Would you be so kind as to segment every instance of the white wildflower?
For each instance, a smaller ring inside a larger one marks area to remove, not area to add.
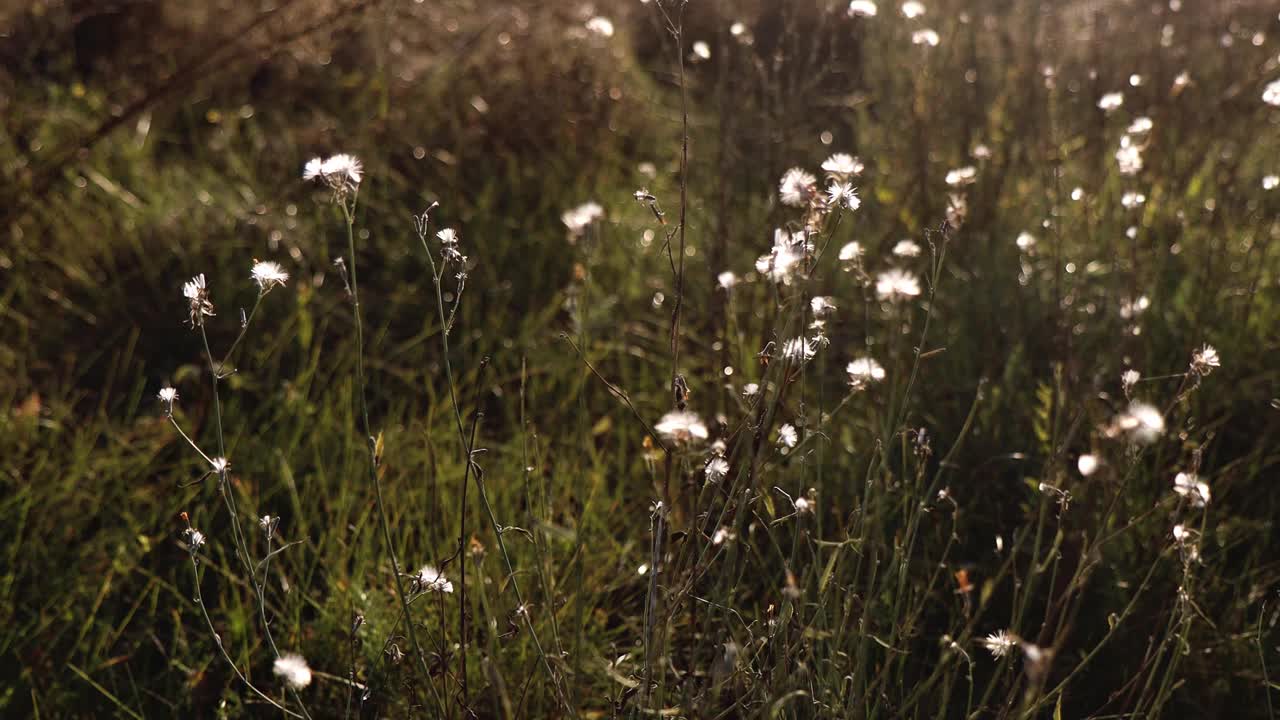
[[[813,511],[813,503],[808,498],[800,497],[794,501],[794,509],[797,514],[806,514]]]
[[[719,527],[713,535],[712,540],[713,545],[718,546],[735,539],[736,535],[732,530],[726,527]]]
[[[1165,423],[1162,413],[1153,406],[1139,402],[1132,402],[1126,411],[1117,418],[1114,426],[1117,430],[1126,434],[1134,442],[1141,444],[1148,444],[1156,440],[1165,431]]]
[[[158,398],[166,405],[169,412],[172,412],[172,408],[174,403],[179,397],[177,390],[170,386],[164,386],[158,393]]]
[[[940,37],[938,33],[931,29],[924,29],[913,32],[912,37],[912,43],[916,45],[927,45],[931,47],[935,47],[939,45],[940,41]]]
[[[458,244],[458,233],[452,228],[446,228],[439,231],[436,235],[443,245],[448,246],[452,246]]]
[[[1262,100],[1266,103],[1273,106],[1280,107],[1280,78],[1269,83],[1264,90],[1262,96]]]
[[[798,363],[806,362],[810,360],[816,355],[817,347],[815,343],[804,337],[800,336],[788,340],[783,343],[782,350],[782,356],[787,359],[793,362]]]
[[[906,271],[894,268],[881,273],[877,276],[876,285],[877,295],[882,299],[894,301],[903,301],[920,295],[921,289],[917,278],[912,274]]]
[[[303,179],[308,181],[316,179],[321,176],[324,160],[318,156],[307,161],[304,166],[303,175]]]
[[[779,196],[782,203],[789,206],[798,207],[804,206],[816,193],[815,187],[816,179],[813,175],[800,168],[790,168],[782,177],[779,184]]]
[[[423,566],[413,578],[413,584],[417,592],[426,592],[453,593],[453,584],[445,578],[442,573],[433,566],[428,564]]]
[[[915,242],[909,239],[904,239],[895,244],[892,252],[895,256],[902,257],[916,257],[920,255],[921,247]]]
[[[730,271],[726,271],[720,273],[717,277],[718,284],[725,290],[730,290],[737,284],[738,278],[736,274]]]
[[[828,189],[828,204],[833,207],[845,206],[850,210],[856,210],[861,206],[861,201],[856,193],[856,189],[851,184],[843,182],[832,182]]]
[[[946,184],[953,187],[969,185],[976,181],[977,171],[972,165],[959,168],[953,169],[947,173],[945,180]]]
[[[251,277],[258,285],[262,294],[266,293],[276,286],[284,286],[290,276],[278,263],[271,261],[258,261],[252,266]]]
[[[886,370],[875,360],[868,357],[856,358],[848,364],[846,369],[851,387],[858,390],[863,389],[872,383],[882,381],[886,376]]]
[[[667,439],[679,443],[686,443],[698,440],[706,440],[709,436],[708,428],[697,414],[686,411],[675,410],[669,412],[664,415],[654,429]]]
[[[215,316],[214,307],[209,298],[204,274],[202,273],[183,284],[183,295],[188,300],[190,321],[193,326],[201,324],[204,316]]]
[[[1133,143],[1127,135],[1122,137],[1120,147],[1115,153],[1115,157],[1119,171],[1123,175],[1134,175],[1143,169],[1143,160],[1140,147]]]
[[[1207,483],[1200,481],[1197,475],[1193,473],[1178,472],[1174,480],[1174,492],[1189,500],[1193,507],[1201,508],[1206,506],[1210,500],[1210,489]]]
[[[825,317],[837,310],[837,306],[833,298],[825,296],[817,296],[811,299],[811,311],[815,317]]]
[[[1023,251],[1028,251],[1035,246],[1037,240],[1031,233],[1024,231],[1019,234],[1015,240],[1015,243],[1018,248]]]
[[[196,553],[206,542],[206,537],[202,532],[190,527],[185,531],[189,550],[192,554]]]
[[[807,234],[803,230],[791,233],[779,229],[775,231],[773,248],[770,254],[760,257],[756,263],[756,270],[774,281],[789,285],[797,271],[801,268],[806,255],[813,249]]]
[[[693,56],[699,60],[708,60],[711,56],[710,46],[704,41],[695,41],[692,46]]]
[[[781,426],[778,431],[778,443],[787,448],[794,448],[798,441],[798,434],[794,426],[788,423]]]
[[[276,659],[273,666],[273,673],[277,676],[282,678],[287,685],[295,691],[303,689],[312,682],[312,672],[306,660],[301,655],[289,653],[281,656]]]
[[[924,5],[916,0],[909,0],[901,6],[901,11],[904,16],[909,19],[913,19],[925,15],[926,9]]]
[[[743,388],[742,392],[743,396],[748,398],[753,397],[759,393],[759,385],[756,383],[748,383]]]
[[[1126,394],[1132,389],[1141,378],[1141,373],[1134,369],[1128,369],[1122,373],[1121,378],[1122,386]]]
[[[861,174],[864,169],[864,165],[861,160],[846,153],[834,153],[821,164],[822,170],[837,178],[844,178],[849,176]]]
[[[1153,122],[1151,118],[1145,116],[1141,116],[1132,121],[1127,130],[1128,133],[1137,135],[1144,134],[1151,131],[1153,127]]]
[[[1262,186],[1264,190],[1271,190],[1280,187],[1280,176],[1274,175],[1268,175],[1262,178]]]
[[[1085,477],[1089,477],[1096,472],[1100,465],[1100,460],[1096,455],[1090,454],[1083,454],[1078,457],[1077,464],[1077,468],[1080,474]]]
[[[848,243],[841,247],[838,256],[839,261],[851,261],[859,259],[863,255],[863,250],[858,242],[854,241]]]
[[[704,472],[707,482],[719,482],[726,477],[730,469],[728,461],[721,457],[713,457],[707,463],[704,469]]]
[[[354,156],[347,154],[338,154],[325,159],[313,158],[304,165],[303,180],[320,180],[324,182],[336,191],[343,192],[357,188],[362,180],[363,170],[361,162]]]
[[[210,460],[213,472],[220,474],[225,473],[229,467],[229,461],[224,457],[215,457]]]
[[[601,16],[597,16],[589,19],[585,25],[586,29],[591,32],[603,37],[608,38],[614,36],[615,28],[613,22],[608,18]]]
[[[566,226],[573,237],[579,235],[595,221],[604,217],[604,210],[597,202],[588,202],[566,211],[562,214],[562,221]]]
[[[1111,112],[1122,106],[1124,101],[1124,97],[1122,93],[1118,92],[1104,94],[1098,101],[1097,106],[1105,112]]]
[[[874,17],[878,14],[878,9],[876,4],[870,0],[852,0],[848,8],[848,15],[851,17]]]
[[[1008,654],[1017,647],[1017,639],[1004,630],[1000,630],[990,634],[980,642],[994,657],[999,658]]]
[[[1191,371],[1203,376],[1207,376],[1216,368],[1220,367],[1220,361],[1218,353],[1214,347],[1206,344],[1200,349],[1193,353],[1191,364]]]

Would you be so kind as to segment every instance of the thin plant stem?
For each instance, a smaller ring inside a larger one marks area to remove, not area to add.
[[[361,412],[364,441],[369,455],[368,476],[375,490],[376,508],[389,559],[391,560],[397,595],[405,618],[405,626],[421,670],[439,709],[443,712],[444,707],[435,686],[417,637],[400,566],[391,532],[381,485],[376,466],[377,461],[368,411],[363,362],[363,329],[358,291],[357,264],[354,241],[354,210],[357,199],[353,196],[349,207],[344,196],[339,203],[344,215],[350,260],[351,291],[354,321],[356,332],[356,347],[357,395]]]

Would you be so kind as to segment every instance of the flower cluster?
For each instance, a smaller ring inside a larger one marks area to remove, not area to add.
[[[339,195],[357,191],[363,176],[363,167],[360,159],[348,154],[338,154],[326,158],[314,157],[305,164],[302,176],[304,180],[322,182]]]

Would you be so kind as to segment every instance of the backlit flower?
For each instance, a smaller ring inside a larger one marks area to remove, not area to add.
[[[903,301],[920,295],[921,289],[918,280],[913,274],[900,269],[894,268],[881,273],[877,276],[876,285],[876,292],[881,299],[893,301]]]
[[[851,17],[876,17],[878,10],[877,5],[870,0],[852,0],[848,8],[848,15]]]
[[[706,440],[709,436],[708,429],[697,414],[686,411],[675,410],[665,414],[654,429],[667,439],[679,443],[687,443],[696,440]]]
[[[1124,413],[1117,417],[1114,426],[1117,430],[1124,433],[1134,442],[1141,444],[1148,444],[1156,440],[1165,431],[1165,423],[1162,413],[1153,406],[1139,402],[1132,402]]]
[[[174,403],[178,398],[178,393],[176,389],[170,386],[162,387],[158,394],[159,399],[166,405],[169,412],[172,412],[172,407]]]
[[[1084,454],[1079,456],[1077,463],[1077,468],[1081,475],[1087,477],[1092,475],[1098,469],[1100,462],[1096,455],[1089,454]]]
[[[428,592],[453,593],[453,584],[445,578],[441,572],[431,565],[424,565],[413,578],[413,584],[417,592]]]
[[[850,261],[859,259],[863,255],[863,250],[861,246],[857,241],[847,243],[841,247],[838,256],[839,260],[844,261]]]
[[[1266,103],[1273,106],[1280,107],[1280,79],[1276,79],[1267,85],[1262,95],[1262,100]]]
[[[1004,630],[1000,630],[989,635],[984,639],[980,641],[983,646],[992,653],[994,657],[999,658],[1008,654],[1017,647],[1017,639]]]
[[[815,356],[817,349],[817,345],[805,337],[801,336],[787,340],[783,343],[782,350],[783,357],[793,362],[798,363],[806,362],[810,360]]]
[[[1204,507],[1210,500],[1210,489],[1207,483],[1200,481],[1197,475],[1193,473],[1178,472],[1174,480],[1174,492],[1189,500],[1193,507]]]
[[[886,370],[876,361],[870,357],[856,358],[848,364],[846,369],[851,387],[860,390],[875,382],[883,380],[886,376]]]
[[[312,682],[312,672],[306,660],[301,655],[289,653],[281,656],[276,659],[273,666],[273,672],[276,676],[281,677],[286,684],[295,691],[303,689]]]
[[[778,443],[787,448],[794,448],[798,441],[798,434],[794,426],[788,423],[781,426],[778,431]]]
[[[1193,353],[1191,364],[1191,370],[1196,373],[1202,376],[1206,376],[1210,374],[1213,369],[1220,367],[1220,361],[1218,353],[1214,347],[1206,344],[1200,349]]]
[[[900,257],[915,257],[919,256],[921,249],[919,245],[910,239],[905,239],[898,242],[894,247],[892,251],[893,254]]]
[[[204,274],[202,272],[183,285],[183,294],[189,303],[189,313],[190,321],[193,326],[201,324],[205,316],[215,316],[214,307],[209,298]]]
[[[962,167],[954,169],[948,172],[945,178],[946,184],[953,187],[968,185],[972,184],[976,179],[977,171],[975,167],[971,166]]]
[[[845,206],[850,210],[856,210],[860,207],[861,201],[852,185],[844,182],[832,182],[828,189],[828,204],[833,207]]]
[[[834,177],[841,178],[860,174],[864,168],[863,163],[858,159],[846,153],[834,153],[822,163],[821,169]]]
[[[596,16],[588,20],[585,25],[586,29],[596,34],[607,38],[613,36],[615,31],[613,22],[608,18],[601,16]]]
[[[779,196],[782,203],[789,206],[798,207],[804,206],[815,194],[816,177],[801,168],[791,168],[782,177],[779,184]]]
[[[604,216],[604,210],[597,202],[588,202],[566,211],[562,215],[562,221],[569,230],[571,236],[579,235],[594,222]]]
[[[940,37],[938,33],[931,29],[923,29],[913,32],[912,37],[912,43],[916,45],[927,45],[931,47],[936,47],[940,42]]]
[[[252,266],[251,277],[259,286],[260,292],[264,294],[276,286],[284,286],[290,276],[278,263],[271,261],[258,261]]]
[[[363,175],[363,167],[358,158],[348,154],[338,154],[325,159],[317,157],[308,161],[304,167],[303,180],[320,180],[336,191],[342,191],[353,190],[359,186]]]
[[[707,463],[704,470],[705,477],[708,482],[718,482],[724,479],[728,474],[730,467],[728,461],[721,457],[713,457]]]
[[[1122,93],[1118,92],[1104,94],[1098,101],[1097,106],[1105,112],[1111,112],[1123,105],[1124,97]]]

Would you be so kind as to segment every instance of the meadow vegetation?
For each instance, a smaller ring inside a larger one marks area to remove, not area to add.
[[[1280,16],[1262,0],[824,2],[357,0],[36,2],[0,11],[0,476],[0,715],[7,717],[533,717],[848,718],[1273,717],[1280,697],[1280,493],[1280,293]]]

